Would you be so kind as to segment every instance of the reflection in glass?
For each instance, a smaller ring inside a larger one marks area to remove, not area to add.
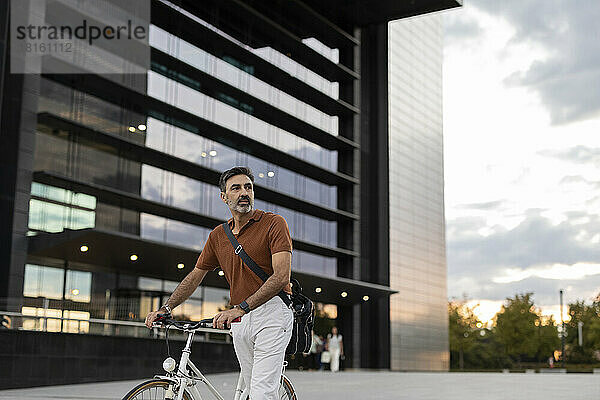
[[[253,170],[257,184],[269,187],[293,196],[332,208],[337,208],[337,186],[330,186],[242,152],[223,145],[198,135],[162,122],[153,118],[148,119],[147,146],[195,163],[214,170],[223,171],[237,165],[247,165]],[[142,196],[158,201],[164,201],[162,188],[169,184],[169,180],[156,169],[143,165],[142,170]],[[217,190],[215,194],[216,206],[220,205]],[[211,209],[214,213],[218,208],[213,208],[211,203],[206,209]],[[207,189],[201,185],[198,190],[203,191]],[[206,200],[213,202],[210,195]]]
[[[323,148],[316,144],[299,137],[246,113],[173,80],[149,70],[148,77],[148,95],[170,104],[243,135],[262,142],[280,150],[325,168],[336,169],[338,165],[333,165],[333,160],[337,158],[337,152]]]
[[[191,321],[198,321],[203,319],[203,301],[191,299],[187,299],[186,301],[173,310],[173,314],[175,319]]]
[[[306,45],[319,53],[334,63],[339,63],[339,49],[333,49],[329,47],[317,39],[313,37],[309,38],[302,39],[302,42]]]
[[[190,65],[258,98],[278,108],[283,107],[279,101],[284,96],[288,96],[294,107],[288,107],[287,112],[332,134],[337,135],[338,129],[338,116],[330,116],[306,103],[292,97],[286,93],[253,76],[253,67],[245,65],[232,57],[224,56],[222,60],[191,44],[151,24],[150,29],[150,45]],[[256,54],[301,80],[335,99],[338,99],[339,86],[338,82],[330,82],[272,49],[268,48],[254,50]],[[318,124],[305,118],[305,111],[318,115]],[[282,63],[275,60],[277,56],[282,57],[292,63]]]
[[[162,289],[162,281],[159,279],[144,277],[138,277],[138,288],[142,290],[157,291],[163,290]]]
[[[144,143],[145,133],[139,130],[129,131],[130,126],[136,127],[145,123],[145,116],[121,107],[118,103],[112,103],[104,101],[93,95],[79,91],[50,80],[43,78],[40,81],[40,94],[38,98],[38,112],[51,114],[80,124],[89,128],[123,137],[138,143]]]
[[[26,264],[25,267],[24,284],[23,295],[29,297],[43,297],[51,299],[62,299],[63,293],[64,270],[62,269],[30,264]]]
[[[31,194],[32,196],[51,200],[55,202],[59,202],[64,204],[59,204],[48,202],[35,198],[30,199],[29,218],[28,224],[29,229],[50,232],[62,232],[65,228],[72,229],[81,229],[94,227],[95,223],[95,212],[86,209],[93,210],[96,206],[96,199],[92,196],[34,182],[31,187]],[[70,204],[77,207],[69,207]]]
[[[225,220],[231,218],[228,208],[217,198],[219,190],[217,187],[188,179],[169,172],[145,165],[142,171],[143,175],[142,188],[142,196],[157,201],[172,204],[202,214]],[[255,208],[276,213],[282,215],[286,220],[290,229],[290,234],[294,238],[321,244],[332,247],[337,247],[337,222],[325,220],[259,200],[255,200]],[[166,242],[198,249],[202,248],[211,230],[213,230],[148,214],[141,213],[141,236],[149,239]]]
[[[261,200],[255,200],[255,208],[279,214],[285,218],[288,224],[292,238],[315,243],[331,247],[337,247],[337,222],[333,221],[329,221],[310,216],[297,211],[291,210],[284,207],[265,202]]]
[[[24,316],[41,317],[46,317],[44,318],[23,318],[23,330],[32,330],[54,332],[61,332],[61,324],[62,310],[58,309],[27,307],[22,307],[21,311]]]
[[[294,249],[292,260],[292,270],[305,272],[313,274],[335,277],[337,276],[337,259],[334,257],[327,257]]]
[[[225,289],[216,288],[208,287],[203,288],[204,299],[202,312],[203,318],[209,318],[213,316],[220,311],[227,309],[230,305],[229,304],[230,299],[229,294],[229,290]]]
[[[71,320],[63,321],[63,332],[74,333],[89,333],[89,322],[84,321],[90,319],[90,312],[81,311],[63,310],[63,317]]]
[[[91,298],[91,291],[92,273],[88,272],[72,270],[67,270],[66,282],[65,299],[77,302],[90,302]]]
[[[31,330],[53,332],[84,333],[89,333],[89,325],[90,313],[83,311],[76,311],[34,307],[29,307],[23,306],[21,311],[24,316],[23,321],[23,330]],[[36,317],[44,317],[42,318],[27,318],[27,316]],[[61,317],[71,320],[65,320],[61,321]]]
[[[205,228],[144,213],[140,213],[141,235],[142,238],[169,243],[180,246],[201,250],[208,238],[209,233],[212,229]]]
[[[28,229],[50,232],[60,232],[65,229],[81,229],[94,227],[95,223],[95,212],[82,210],[51,203],[45,202],[31,198],[30,203]]]
[[[96,205],[96,198],[92,196],[82,193],[77,193],[64,189],[43,184],[35,182],[33,182],[31,188],[31,195],[40,197],[64,203],[91,209],[94,209]]]

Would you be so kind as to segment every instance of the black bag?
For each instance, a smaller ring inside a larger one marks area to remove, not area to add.
[[[292,285],[291,306],[294,313],[294,318],[292,335],[285,354],[308,353],[312,343],[312,330],[314,325],[315,311],[314,303],[302,293],[302,288],[297,280],[293,278],[291,280]]]
[[[289,295],[282,290],[278,294],[285,304],[292,309],[294,316],[292,335],[285,354],[308,353],[311,346],[312,340],[312,331],[314,324],[315,310],[314,303],[302,293],[302,289],[298,281],[292,278],[292,295]],[[245,251],[234,236],[228,223],[226,221],[223,225],[226,234],[234,249],[234,251],[250,269],[264,281],[268,280],[269,276]]]

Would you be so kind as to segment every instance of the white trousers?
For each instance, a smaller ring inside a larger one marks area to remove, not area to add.
[[[339,367],[340,349],[338,348],[331,348],[330,351],[331,359],[330,364],[330,368],[332,372],[337,372],[339,371]]]
[[[250,400],[276,400],[278,396],[278,390],[286,349],[292,334],[293,318],[292,310],[287,307],[279,297],[275,296],[264,304],[244,315],[239,323],[231,323],[231,331],[235,350],[246,386],[250,386]]]

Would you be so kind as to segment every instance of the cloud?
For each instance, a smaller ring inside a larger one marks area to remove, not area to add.
[[[530,210],[519,225],[510,230],[500,227],[493,227],[491,235],[483,236],[476,233],[485,227],[485,218],[459,218],[447,222],[449,240],[447,253],[450,296],[461,296],[464,292],[473,298],[483,298],[493,300],[501,300],[516,293],[534,291],[545,302],[549,301],[556,291],[570,282],[588,296],[600,290],[600,234],[600,219],[598,215],[579,211],[564,214],[566,218],[562,223],[554,224],[542,215],[540,210]]]
[[[557,150],[543,150],[537,153],[543,156],[556,158],[561,160],[578,164],[590,164],[600,168],[600,148],[594,148],[581,145],[575,146],[567,149]]]
[[[600,232],[600,219],[598,215],[588,214],[589,222],[583,225],[579,224],[573,224],[569,219],[557,225],[553,225],[550,220],[536,212],[526,217],[516,228],[508,230],[497,227],[495,233],[484,237],[473,232],[464,232],[464,228],[456,231],[463,231],[462,235],[454,238],[448,245],[448,259],[451,264],[473,272],[483,267],[512,267],[517,266],[522,268],[540,264],[552,264],[556,263],[573,264],[579,262],[600,262],[600,247],[588,244],[575,239],[582,230],[593,232]],[[456,222],[461,225],[463,221],[450,221],[448,224],[451,230]]]
[[[564,185],[564,184],[583,183],[587,183],[588,181],[583,177],[579,175],[570,175],[562,178],[559,184]]]
[[[600,264],[581,263],[577,263],[572,265],[560,264],[555,264],[550,266],[536,267],[521,269],[515,268],[506,270],[504,275],[495,277],[491,280],[496,283],[507,283],[518,282],[531,277],[538,277],[546,279],[563,280],[580,280],[589,276],[600,274]]]
[[[456,208],[482,210],[487,211],[494,210],[500,208],[506,204],[506,200],[498,200],[494,201],[477,203],[473,203],[457,205]]]
[[[483,31],[477,20],[474,18],[465,18],[460,12],[446,13],[444,19],[444,40],[449,43],[478,38]]]
[[[539,94],[542,102],[548,109],[554,126],[592,118],[600,114],[600,49],[599,30],[597,22],[600,18],[600,2],[593,0],[581,0],[575,3],[558,0],[500,2],[496,0],[474,0],[471,5],[493,16],[504,18],[516,31],[508,44],[528,42],[541,46],[546,49],[548,55],[545,59],[534,61],[526,71],[513,73],[504,80],[507,85],[528,87]]]
[[[534,277],[515,282],[490,284],[485,291],[481,291],[472,295],[475,297],[481,295],[490,300],[502,300],[508,297],[512,297],[518,293],[522,293],[533,292],[536,305],[552,305],[558,303],[560,289],[565,290],[565,302],[571,302],[575,300],[583,300],[588,301],[600,292],[600,274],[596,275],[590,276],[583,280],[577,280],[565,279],[559,280]]]
[[[582,184],[590,186],[595,189],[600,189],[600,181],[595,181],[589,180],[580,175],[570,175],[562,178],[559,184],[564,185],[578,184]]]
[[[565,303],[577,300],[589,301],[600,292],[600,274],[594,275],[586,276],[585,279],[551,279],[536,277],[531,277],[517,281],[504,283],[486,282],[471,282],[471,285],[462,287],[462,291],[452,294],[457,297],[467,294],[470,299],[480,299],[479,302],[486,301],[494,302],[498,301],[502,301],[508,297],[514,297],[515,294],[533,292],[536,305],[541,306],[558,304],[559,290],[565,290]]]

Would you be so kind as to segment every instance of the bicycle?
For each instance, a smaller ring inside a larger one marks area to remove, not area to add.
[[[127,393],[121,400],[203,400],[199,390],[196,385],[203,382],[216,400],[225,400],[218,391],[193,363],[190,359],[192,342],[195,332],[202,328],[212,328],[212,318],[195,322],[174,320],[160,313],[153,325],[154,328],[163,328],[167,330],[166,340],[168,345],[168,329],[173,328],[183,331],[188,335],[179,363],[169,356],[164,360],[163,365],[166,375],[155,375],[154,378],[141,383]],[[285,375],[286,360],[284,361],[278,394],[280,400],[298,400],[295,391],[289,379]],[[233,400],[247,400],[249,388],[245,386],[243,377],[240,372]]]

